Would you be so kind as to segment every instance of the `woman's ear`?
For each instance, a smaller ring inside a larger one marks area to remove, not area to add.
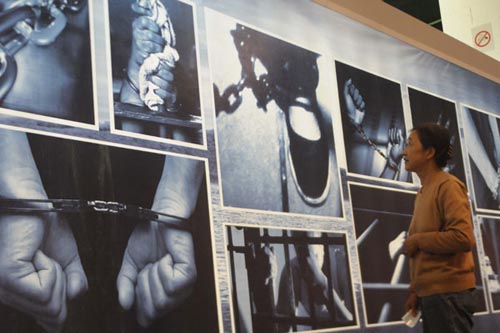
[[[430,147],[428,148],[424,151],[424,155],[426,158],[427,159],[434,159],[435,155],[436,155],[436,151],[434,147]]]

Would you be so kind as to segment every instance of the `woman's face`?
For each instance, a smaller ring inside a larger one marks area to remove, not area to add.
[[[403,158],[405,162],[405,170],[418,173],[432,158],[432,153],[431,149],[426,149],[424,148],[416,131],[411,131],[405,148],[403,151]]]

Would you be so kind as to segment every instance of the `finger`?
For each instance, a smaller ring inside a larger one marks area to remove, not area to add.
[[[135,2],[134,2],[131,7],[133,12],[134,12],[139,15],[143,15],[150,16],[152,15],[152,13],[151,9],[144,7],[140,6]]]
[[[50,221],[44,248],[47,254],[62,267],[66,280],[67,296],[71,299],[79,295],[87,289],[87,279],[82,266],[78,252],[78,248],[74,237],[68,223],[59,216],[53,215],[53,219]]]
[[[196,270],[193,271],[190,267],[188,272],[183,271],[187,268],[180,266],[189,266],[186,264],[183,265],[179,264],[175,264],[170,254],[166,256],[160,260],[158,268],[159,277],[165,291],[167,295],[171,296],[175,296],[182,293],[189,293],[191,292],[196,279]]]
[[[361,104],[363,101],[362,97],[359,92],[360,91],[356,89],[355,91],[354,98],[357,106],[361,105]]]
[[[344,95],[348,95],[350,90],[351,82],[352,84],[352,80],[350,77],[344,84]]]
[[[192,286],[195,282],[197,273],[196,268],[193,243],[191,234],[188,232],[168,229],[168,228],[161,227],[161,233],[166,245],[169,254],[160,260],[159,272],[165,287],[166,292],[170,295],[176,292]]]
[[[393,128],[389,128],[388,131],[388,139],[389,143],[392,143],[394,141],[393,136]]]
[[[134,37],[138,40],[144,41],[148,41],[154,44],[158,45],[163,49],[166,43],[165,39],[162,36],[162,35],[156,32],[150,30],[146,30],[142,29],[144,30],[138,30],[134,32]]]
[[[85,273],[82,266],[81,261],[79,256],[77,255],[71,263],[67,265],[64,271],[66,276],[66,281],[67,295],[68,299],[73,299],[79,296],[88,290],[88,281]]]
[[[67,316],[66,291],[66,283],[64,273],[59,265],[57,265],[58,285],[58,291],[55,295],[49,306],[49,310],[54,311],[47,316],[35,316],[37,323],[41,326],[48,332],[58,332],[62,331],[63,326]]]
[[[139,16],[133,21],[132,26],[134,33],[140,30],[148,30],[159,34],[160,32],[160,28],[154,21],[149,18],[145,16]]]
[[[164,94],[171,93],[175,91],[175,87],[171,82],[167,81],[162,78],[157,75],[159,74],[154,74],[156,75],[151,76],[151,82],[155,84],[160,89],[165,91]]]
[[[138,51],[139,51],[143,52],[147,54],[156,53],[163,51],[163,49],[162,45],[148,40],[136,39],[135,43]]]
[[[440,125],[442,124],[442,121],[443,115],[440,113],[438,116],[437,122],[436,123]]]
[[[397,141],[398,144],[402,143],[404,141],[403,132],[401,129],[398,129],[396,133]]]
[[[134,303],[135,286],[137,281],[137,267],[133,262],[128,252],[128,248],[126,249],[124,257],[120,271],[117,278],[117,287],[119,299],[119,303],[124,310],[129,310]]]
[[[138,322],[141,326],[145,327],[149,326],[157,314],[156,310],[153,303],[149,281],[149,275],[152,265],[148,264],[139,274],[138,279],[136,290],[137,310],[137,318]]]
[[[173,68],[169,66],[166,62],[162,61],[160,64],[160,68],[156,75],[160,77],[164,80],[168,82],[170,82],[174,81],[174,77]]]
[[[155,262],[151,268],[149,276],[149,284],[151,292],[154,307],[159,311],[167,310],[168,301],[168,297],[163,287],[159,273],[159,262]]]
[[[173,261],[171,256],[167,254],[158,264],[158,276],[165,292],[167,296],[167,301],[162,310],[164,314],[166,313],[177,307],[177,306],[191,295],[193,288],[194,282],[192,283],[181,284],[177,283],[168,283],[172,282],[173,270],[171,267],[173,266]]]
[[[133,57],[136,64],[140,66],[149,55],[148,53],[141,50],[136,50],[138,51],[134,52],[134,56]]]
[[[56,273],[56,282],[52,299],[42,313],[41,319],[46,322],[55,326],[62,324],[66,318],[67,313],[66,300],[66,281],[64,272],[59,264],[55,263]]]
[[[352,84],[349,84],[349,93],[352,97],[354,95],[356,88],[354,85],[355,84],[350,83]]]
[[[352,90],[351,94],[354,101],[357,102],[358,102],[359,95],[359,91],[353,84],[352,86]]]

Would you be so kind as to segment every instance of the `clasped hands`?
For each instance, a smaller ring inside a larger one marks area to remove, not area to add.
[[[132,90],[126,82],[122,87],[120,100],[125,103],[133,104],[142,106],[144,103],[140,98],[138,91],[133,91],[139,88],[139,74],[140,68],[146,59],[152,54],[161,53],[164,49],[166,42],[161,33],[161,27],[149,17],[152,13],[151,10],[140,6],[136,3],[132,3],[132,11],[138,15],[134,20],[132,26],[132,42],[130,56],[127,67],[127,71],[128,79],[134,87]],[[177,93],[176,86],[174,82],[176,69],[162,62],[159,69],[155,73],[151,74],[149,80],[157,87],[154,93],[163,99],[167,107],[172,107],[175,103],[177,99]]]
[[[42,216],[28,215],[0,215],[0,301],[5,304],[33,317],[39,325],[49,332],[61,332],[67,314],[67,301],[73,299],[82,294],[88,289],[87,277],[82,266],[74,237],[66,221],[62,220],[56,213],[47,213]],[[142,326],[148,326],[156,319],[174,308],[185,300],[191,293],[196,277],[196,270],[192,237],[189,232],[170,229],[155,222],[138,224],[130,236],[124,255],[122,265],[117,280],[117,285],[120,305],[127,310],[135,304],[138,322]]]

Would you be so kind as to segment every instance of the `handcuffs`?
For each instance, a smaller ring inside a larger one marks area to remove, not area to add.
[[[187,218],[180,217],[175,215],[162,213],[134,205],[125,204],[112,201],[72,199],[8,199],[0,198],[0,214],[26,214],[49,213],[53,212],[60,213],[72,213],[95,212],[120,215],[146,221],[151,221],[160,223],[169,228],[187,231],[192,231],[192,227]]]

